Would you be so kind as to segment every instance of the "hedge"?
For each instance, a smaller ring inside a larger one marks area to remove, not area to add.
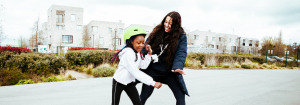
[[[99,65],[103,63],[110,63],[110,62],[112,58],[116,52],[117,51],[111,51],[95,50],[82,50],[80,51],[68,51],[65,57],[70,64],[70,66],[77,66],[86,65],[90,64]]]
[[[188,56],[186,56],[190,59],[195,59],[200,61],[204,64],[206,60],[205,58],[209,57],[210,56],[215,56],[218,60],[222,62],[227,61],[236,61],[240,63],[244,61],[246,60],[244,59],[248,59],[252,61],[252,62],[256,62],[261,64],[265,62],[264,57],[260,56],[247,55],[243,55],[229,54],[215,54],[199,53],[188,53]]]
[[[52,73],[59,74],[59,70],[61,67],[66,68],[68,64],[68,63],[64,57],[62,56],[55,56],[54,54],[40,53],[26,53],[16,54],[12,52],[6,51],[1,53],[0,54],[0,66],[1,68],[10,69],[21,69],[22,74],[23,73],[27,73],[41,75],[46,75]]]

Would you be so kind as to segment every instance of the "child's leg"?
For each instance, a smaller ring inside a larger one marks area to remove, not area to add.
[[[142,105],[138,92],[135,86],[135,83],[131,83],[127,85],[125,89],[124,89],[127,94],[131,100],[133,104],[134,105]]]
[[[119,105],[119,103],[122,91],[125,89],[125,85],[121,84],[117,82],[113,79],[113,83],[112,87],[113,85],[112,92],[112,105]]]

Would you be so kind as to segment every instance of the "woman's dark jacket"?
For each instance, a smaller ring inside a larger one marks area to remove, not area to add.
[[[165,50],[163,54],[159,57],[159,61],[155,63],[151,62],[151,63],[148,68],[150,67],[154,69],[158,72],[163,73],[171,72],[172,74],[171,70],[175,70],[178,69],[183,70],[185,61],[186,61],[187,51],[187,35],[186,37],[185,33],[181,33],[179,37],[175,52],[174,59],[172,66],[168,67],[167,68],[165,60],[167,55],[167,51]],[[174,73],[178,79],[179,84],[184,93],[189,96],[184,80],[182,74],[176,73]],[[148,53],[146,49],[145,50],[145,46],[142,51],[144,55]],[[159,49],[158,53],[157,51],[153,51],[153,54],[157,54],[161,51]],[[170,42],[169,45],[171,44]]]

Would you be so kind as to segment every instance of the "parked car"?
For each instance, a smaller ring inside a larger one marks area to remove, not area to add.
[[[267,56],[267,60],[272,62],[276,62],[278,60],[268,57]]]

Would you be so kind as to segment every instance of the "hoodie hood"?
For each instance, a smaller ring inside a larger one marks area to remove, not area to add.
[[[129,52],[134,52],[132,48],[128,47],[124,48],[118,55],[120,60],[122,57],[122,55],[126,54],[124,53],[131,51]]]

